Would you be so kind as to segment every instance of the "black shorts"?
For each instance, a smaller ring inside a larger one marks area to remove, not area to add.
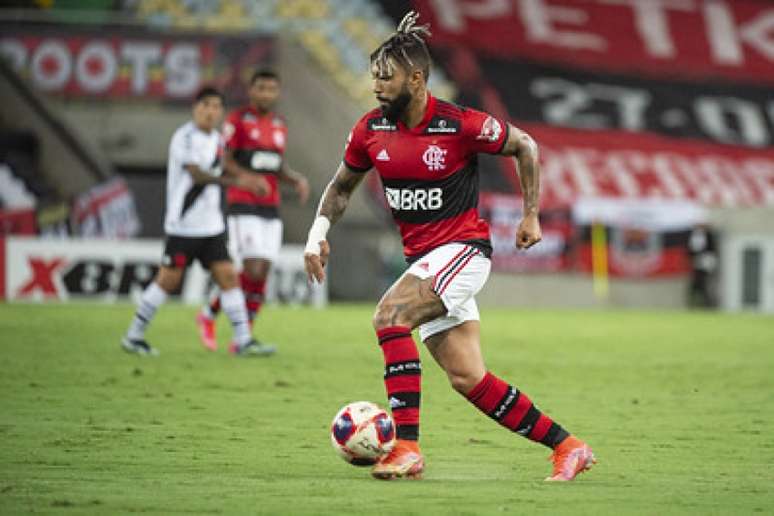
[[[167,236],[161,265],[166,267],[183,268],[188,267],[196,259],[201,263],[203,267],[208,268],[212,262],[223,261],[230,261],[227,245],[226,232],[209,237],[184,237],[171,235]]]

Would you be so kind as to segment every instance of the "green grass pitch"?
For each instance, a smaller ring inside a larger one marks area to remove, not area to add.
[[[442,372],[424,349],[422,444],[428,462],[424,481],[382,482],[371,479],[368,470],[347,465],[335,455],[328,440],[330,420],[343,403],[363,399],[384,404],[381,355],[370,327],[371,305],[335,306],[324,311],[269,307],[258,322],[260,336],[281,346],[277,356],[267,359],[235,359],[225,352],[207,353],[197,343],[191,307],[173,305],[162,308],[147,336],[162,352],[155,360],[126,355],[117,344],[134,310],[130,305],[0,305],[1,372],[0,386],[0,513],[5,514],[388,514],[648,514],[774,514],[774,318],[706,313],[517,311],[483,308],[483,347],[489,368],[528,393],[538,406],[593,446],[600,463],[572,484],[543,483],[550,469],[547,449],[508,432],[478,412],[449,388]],[[230,330],[223,319],[219,324],[222,348]]]

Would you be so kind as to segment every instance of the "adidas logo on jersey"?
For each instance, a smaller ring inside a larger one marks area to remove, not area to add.
[[[387,149],[382,149],[378,154],[376,157],[376,160],[381,161],[390,161],[390,157],[386,150]]]

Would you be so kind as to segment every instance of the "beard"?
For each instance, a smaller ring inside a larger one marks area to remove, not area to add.
[[[381,108],[383,116],[393,123],[396,123],[405,111],[412,98],[407,86],[404,86],[395,99],[381,103]]]

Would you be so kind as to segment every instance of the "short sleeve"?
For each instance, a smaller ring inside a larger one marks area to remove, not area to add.
[[[226,149],[238,149],[242,131],[242,125],[240,121],[239,111],[236,111],[229,114],[223,125],[223,136],[224,144]]]
[[[365,144],[367,135],[366,128],[366,117],[363,117],[353,128],[348,137],[345,148],[344,159],[344,164],[353,171],[358,172],[365,172],[371,169],[373,165],[369,155]]]
[[[471,109],[467,109],[464,114],[463,123],[463,137],[468,148],[471,153],[499,154],[505,145],[508,137],[508,125],[503,121],[483,112]]]
[[[183,166],[191,164],[199,165],[200,156],[198,147],[194,142],[193,133],[190,131],[181,131],[174,135],[170,144],[170,154],[176,162]]]

